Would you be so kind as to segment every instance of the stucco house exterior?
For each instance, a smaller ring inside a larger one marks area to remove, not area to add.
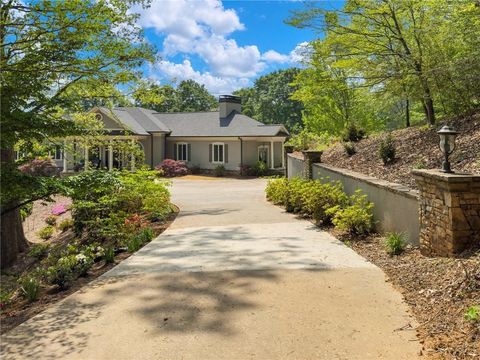
[[[210,112],[174,113],[161,113],[138,107],[119,107],[111,109],[100,107],[93,108],[91,111],[97,114],[97,118],[102,121],[106,132],[106,139],[132,141],[137,141],[144,154],[145,164],[153,168],[165,159],[172,159],[184,161],[188,167],[196,167],[202,169],[214,169],[221,164],[229,171],[239,171],[242,165],[253,165],[259,160],[265,162],[270,169],[283,169],[285,163],[283,145],[289,134],[284,125],[265,125],[241,113],[241,99],[235,96],[224,95],[219,97],[219,110]],[[115,149],[111,146],[104,146],[94,149],[84,148],[84,159],[90,159],[86,166],[92,162],[92,153],[98,167],[109,169],[122,166],[121,162],[115,160]],[[65,152],[55,153],[54,159],[63,172],[75,171],[82,160],[72,156]]]

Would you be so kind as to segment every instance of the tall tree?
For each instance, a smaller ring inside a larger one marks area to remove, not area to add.
[[[293,81],[300,71],[298,68],[288,68],[290,69],[279,70],[260,77],[255,82],[253,87],[251,88],[237,90],[234,94],[242,97],[243,113],[267,124],[278,123],[285,125],[290,130],[296,132],[302,128],[302,116],[303,104],[296,99],[290,98],[297,88]]]
[[[330,48],[327,56],[334,58],[335,67],[349,69],[349,82],[361,80],[364,84],[372,89],[376,87],[395,88],[400,96],[421,102],[428,124],[435,124],[435,114],[439,107],[435,102],[441,102],[444,93],[450,93],[456,99],[457,107],[464,109],[478,103],[478,86],[472,82],[471,71],[478,78],[480,67],[474,64],[474,56],[478,54],[479,37],[480,30],[478,18],[480,10],[471,0],[460,0],[453,2],[446,0],[427,1],[421,0],[347,0],[343,8],[339,10],[328,10],[309,3],[306,9],[295,13],[288,22],[297,27],[310,27],[325,33],[324,44]],[[470,75],[462,69],[466,63],[469,67]],[[449,111],[448,106],[443,106],[444,113]],[[457,58],[459,53],[466,56],[461,59]],[[457,28],[464,29],[462,34]],[[440,73],[443,79],[438,81]],[[472,50],[469,55],[467,49]]]
[[[193,80],[185,80],[180,82],[176,88],[170,85],[144,84],[137,89],[133,95],[136,105],[161,112],[188,112],[211,111],[218,107],[217,99],[209,93],[205,86],[198,83]]]
[[[154,60],[153,49],[143,41],[142,32],[135,24],[137,16],[129,11],[134,0],[60,0],[56,1],[40,0],[25,2],[18,0],[6,0],[0,6],[0,19],[1,121],[2,135],[0,140],[2,169],[1,174],[1,267],[6,267],[14,261],[18,252],[27,247],[20,219],[18,208],[20,204],[44,197],[50,193],[45,179],[35,179],[18,171],[13,156],[14,145],[20,141],[27,146],[37,141],[41,142],[51,138],[75,134],[81,131],[79,124],[64,117],[65,112],[81,110],[84,93],[74,90],[79,83],[90,89],[100,89],[106,84],[111,85],[135,81],[138,75],[134,70],[146,60]]]

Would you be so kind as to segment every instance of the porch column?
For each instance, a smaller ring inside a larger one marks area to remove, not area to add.
[[[285,168],[285,153],[284,144],[282,141],[282,168]]]
[[[108,169],[110,172],[113,168],[113,147],[111,143],[111,141],[108,147]]]
[[[88,170],[89,166],[89,149],[87,145],[85,145],[84,152],[84,170]]]
[[[63,168],[62,172],[65,173],[66,173],[68,169],[68,165],[66,149],[66,144],[67,144],[66,140],[64,140],[63,155]]]
[[[274,143],[272,139],[271,144],[271,152],[270,150],[271,156],[271,164],[270,168],[273,169],[274,169]]]

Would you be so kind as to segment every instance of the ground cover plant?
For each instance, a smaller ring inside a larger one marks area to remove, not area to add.
[[[65,292],[72,287],[76,288],[88,280],[82,280],[94,276],[115,263],[116,257],[122,259],[139,249],[165,229],[175,210],[170,202],[169,181],[159,177],[158,172],[149,170],[107,172],[98,170],[83,172],[77,175],[68,177],[63,180],[63,193],[72,199],[71,216],[58,223],[58,233],[53,225],[48,225],[40,231],[46,242],[31,245],[28,251],[10,268],[2,274],[1,295],[1,310],[2,322],[8,319],[5,330],[16,324],[15,315],[28,312],[28,308],[36,306],[40,309],[49,298],[55,298],[55,294]]]

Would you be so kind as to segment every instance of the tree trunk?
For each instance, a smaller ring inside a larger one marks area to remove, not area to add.
[[[406,100],[405,106],[406,122],[406,126],[407,128],[410,127],[410,103],[408,97]]]
[[[12,264],[16,259],[18,254],[28,248],[28,244],[24,234],[22,221],[19,208],[15,208],[14,210],[6,212],[5,214],[1,215],[0,224],[0,268],[3,269]],[[3,166],[14,161],[14,151],[11,149],[1,149],[1,162]],[[5,208],[14,208],[15,203],[5,204]]]
[[[18,253],[25,251],[28,247],[28,244],[24,234],[22,221],[19,208],[8,212],[1,216],[0,233],[0,243],[1,259],[0,268],[4,269],[10,265],[16,260]]]

